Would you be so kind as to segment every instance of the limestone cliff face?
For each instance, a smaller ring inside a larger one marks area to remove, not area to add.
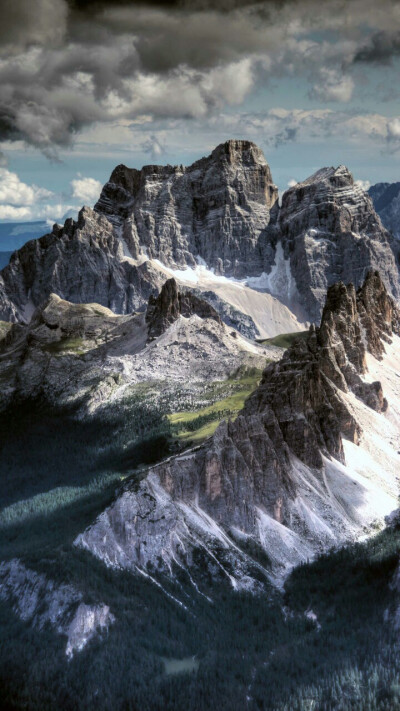
[[[240,553],[243,542],[250,539],[266,551],[278,566],[290,566],[354,534],[358,513],[334,497],[327,480],[327,461],[336,461],[339,468],[345,464],[344,438],[357,446],[363,437],[363,428],[357,417],[354,402],[360,402],[359,408],[382,413],[387,407],[380,382],[366,382],[366,351],[375,352],[384,321],[384,337],[389,340],[394,333],[400,335],[399,312],[377,273],[370,272],[360,290],[338,283],[329,288],[320,328],[311,327],[308,339],[295,342],[280,361],[267,366],[260,383],[235,421],[223,422],[205,445],[155,466],[137,488],[128,486],[126,491],[76,542],[111,564],[135,569],[148,566],[172,572],[176,563],[188,568],[193,567],[198,547],[205,549],[210,559],[216,555],[227,576],[234,575],[237,586],[249,575]],[[373,300],[377,307],[368,313],[368,328],[364,326],[367,299]],[[239,570],[232,569],[232,556],[240,561]]]
[[[58,585],[44,575],[26,567],[20,560],[14,559],[8,562],[0,562],[0,600],[11,602],[14,610],[22,620],[30,622],[34,628],[41,630],[49,625],[56,633],[67,637],[65,653],[70,660],[75,653],[81,651],[89,641],[107,631],[110,625],[116,621],[108,606],[102,603],[89,605],[84,603],[82,593],[71,585],[64,584]]]
[[[327,289],[332,284],[340,280],[346,283],[353,283],[357,289],[363,282],[369,269],[378,269],[387,288],[397,298],[399,294],[399,276],[390,236],[383,226],[373,207],[370,197],[355,183],[351,174],[345,166],[335,168],[324,168],[303,182],[296,185],[284,193],[279,221],[285,258],[289,261],[291,273],[295,283],[300,302],[312,320],[319,323]]]
[[[33,312],[52,292],[62,298],[77,303],[97,303],[107,307],[118,313],[128,313],[142,307],[151,293],[164,279],[148,262],[138,266],[123,258],[123,247],[112,225],[108,220],[89,208],[82,208],[77,223],[69,218],[61,228],[55,224],[52,232],[37,240],[32,240],[14,253],[9,264],[0,274],[0,316],[2,320],[11,321],[29,322]]]
[[[140,171],[121,165],[114,170],[95,207],[96,211],[106,216],[122,229],[123,236],[134,258],[138,257],[144,252],[151,258],[156,258],[171,266],[194,266],[199,257],[219,273],[237,276],[261,273],[271,262],[273,251],[268,227],[276,221],[278,206],[278,191],[272,180],[271,172],[261,150],[253,142],[232,140],[217,147],[210,155],[189,166],[145,166]]]
[[[370,269],[378,269],[386,287],[395,298],[399,297],[398,243],[383,226],[368,195],[355,184],[346,167],[324,168],[284,193],[281,209],[269,167],[261,150],[252,142],[232,140],[219,146],[208,156],[189,166],[144,166],[140,171],[118,165],[104,187],[95,209],[83,208],[76,223],[69,218],[62,228],[55,226],[50,234],[28,243],[12,256],[10,264],[0,272],[0,320],[28,322],[35,308],[52,292],[69,301],[81,303],[99,303],[122,315],[144,308],[150,294],[158,292],[165,278],[162,267],[185,269],[201,263],[221,275],[238,278],[249,277],[249,284],[268,291],[293,310],[303,320],[319,323],[328,286],[340,280],[359,287]]]

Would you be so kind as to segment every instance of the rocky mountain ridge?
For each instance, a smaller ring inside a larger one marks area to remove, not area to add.
[[[356,537],[379,517],[370,481],[363,476],[363,423],[385,416],[388,406],[379,381],[368,382],[367,357],[382,358],[384,348],[380,339],[390,340],[400,335],[398,309],[388,294],[378,273],[370,272],[360,290],[339,283],[329,288],[320,328],[311,327],[308,339],[296,341],[279,362],[267,366],[261,382],[235,421],[223,422],[209,440],[200,447],[154,466],[139,485],[127,486],[125,491],[75,542],[112,567],[122,567],[147,575],[167,574],[174,576],[178,569],[185,570],[199,582],[199,569],[224,578],[237,588],[259,589],[263,578],[281,579],[291,567],[325,549]],[[390,511],[396,499],[395,473],[399,455],[393,450],[388,477],[381,498]],[[270,558],[270,567],[261,566],[246,553],[251,544]],[[352,452],[352,447],[360,450],[358,469],[348,469],[345,450]],[[369,501],[364,519],[359,509],[362,499]],[[394,430],[399,438],[400,420]],[[369,309],[369,303],[377,304],[374,311]],[[387,420],[384,426],[393,433]]]
[[[28,322],[34,310],[51,292],[76,303],[99,303],[117,313],[124,314],[145,308],[149,295],[158,293],[165,278],[165,268],[176,271],[175,276],[195,275],[201,266],[212,276],[226,277],[227,283],[247,283],[251,288],[265,290],[305,320],[319,322],[327,287],[339,280],[360,286],[369,268],[378,269],[386,286],[396,299],[399,295],[399,273],[393,240],[376,215],[370,197],[355,184],[349,171],[344,167],[323,169],[286,191],[280,207],[269,167],[260,149],[249,141],[231,140],[217,147],[211,155],[189,166],[146,166],[139,171],[120,165],[113,172],[94,209],[83,208],[77,222],[68,219],[63,227],[55,226],[52,233],[28,243],[14,253],[9,264],[0,273],[0,317],[7,321]],[[222,304],[219,312],[229,319],[226,308]]]
[[[165,264],[173,266],[195,266],[197,256],[204,260],[209,268],[221,273],[238,277],[262,272],[265,259],[270,260],[271,248],[266,238],[268,226],[274,224],[278,210],[278,191],[272,180],[270,169],[260,149],[249,141],[232,140],[218,146],[208,158],[203,158],[187,168],[183,166],[146,166],[139,171],[122,165],[116,167],[105,186],[94,210],[121,226],[123,237],[133,258],[137,260],[143,252],[150,258],[157,258]]]
[[[287,288],[289,297],[299,300],[313,321],[319,322],[327,288],[338,280],[353,284],[357,288],[361,286],[369,269],[379,270],[386,287],[396,299],[399,295],[399,275],[390,237],[373,208],[371,199],[354,181],[352,175],[344,165],[337,168],[326,168],[316,172],[313,176],[287,190],[283,196],[279,219],[284,258],[289,261],[292,279]]]
[[[98,304],[72,304],[52,293],[35,311],[28,325],[6,324],[0,330],[0,410],[4,410],[12,401],[41,398],[51,405],[62,406],[76,404],[85,415],[115,400],[129,398],[132,389],[141,384],[152,384],[153,391],[157,393],[172,393],[178,388],[185,391],[188,397],[197,391],[200,383],[223,380],[242,367],[262,368],[266,357],[279,358],[279,349],[253,343],[225,325],[211,305],[193,294],[179,289],[174,279],[165,282],[157,298],[150,298],[146,313],[119,315]]]

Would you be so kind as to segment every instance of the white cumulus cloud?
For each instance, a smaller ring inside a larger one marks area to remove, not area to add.
[[[79,176],[78,178],[71,181],[72,197],[87,205],[91,206],[93,204],[98,200],[102,187],[100,181],[90,177],[85,177]]]
[[[35,185],[29,185],[21,181],[16,173],[10,171],[4,167],[0,167],[0,205],[6,204],[16,206],[25,206],[32,205],[37,202],[45,200],[52,196],[52,192],[44,188],[41,188]]]
[[[368,180],[362,180],[360,179],[355,181],[355,185],[356,185],[366,192],[367,192],[370,187],[371,187],[371,182]]]
[[[320,78],[318,82],[314,84],[311,94],[315,97],[323,101],[349,102],[352,97],[355,86],[353,79],[349,76],[342,75],[334,69],[322,68],[320,72]]]

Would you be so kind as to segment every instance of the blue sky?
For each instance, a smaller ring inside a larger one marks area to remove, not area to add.
[[[347,164],[356,179],[367,183],[400,181],[400,90],[398,85],[400,44],[400,2],[394,1],[348,0],[260,2],[158,2],[53,0],[14,0],[0,36],[0,221],[41,219],[58,220],[84,203],[93,205],[100,189],[117,163],[139,168],[146,163],[191,163],[228,138],[247,138],[262,147],[281,192],[291,180],[302,180],[324,165]]]

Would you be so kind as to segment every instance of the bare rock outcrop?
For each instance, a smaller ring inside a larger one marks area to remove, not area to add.
[[[392,247],[392,239],[375,212],[371,198],[355,183],[351,174],[345,166],[321,169],[305,181],[297,184],[284,193],[279,218],[279,223],[285,259],[288,260],[300,302],[312,321],[319,322],[328,286],[340,280],[346,283],[353,283],[356,289],[362,284],[368,271],[378,269],[386,287],[395,298],[399,298],[399,274]]]
[[[112,224],[104,217],[85,206],[80,212],[77,223],[70,217],[62,227],[55,225],[51,233],[28,243],[12,255],[10,262],[0,273],[0,318],[5,321],[29,322],[34,310],[52,293],[74,303],[96,303],[109,308],[116,313],[126,314],[142,308],[149,296],[163,281],[162,275],[147,262],[136,266],[131,260],[124,259],[122,244]]]
[[[278,191],[272,180],[270,169],[261,150],[249,141],[231,140],[218,146],[210,155],[189,166],[145,166],[140,170],[130,169],[123,165],[116,166],[94,209],[122,228],[123,237],[133,257],[137,258],[144,252],[151,258],[156,258],[171,266],[195,266],[198,256],[219,273],[237,276],[261,273],[274,255],[268,228],[276,222],[278,210]]]
[[[175,279],[171,278],[164,283],[160,293],[157,297],[150,296],[146,314],[146,321],[148,328],[148,339],[152,340],[166,331],[169,326],[181,316],[188,318],[196,313],[201,319],[210,318],[222,325],[222,322],[216,310],[206,301],[198,297],[190,291],[182,292],[179,290]]]

